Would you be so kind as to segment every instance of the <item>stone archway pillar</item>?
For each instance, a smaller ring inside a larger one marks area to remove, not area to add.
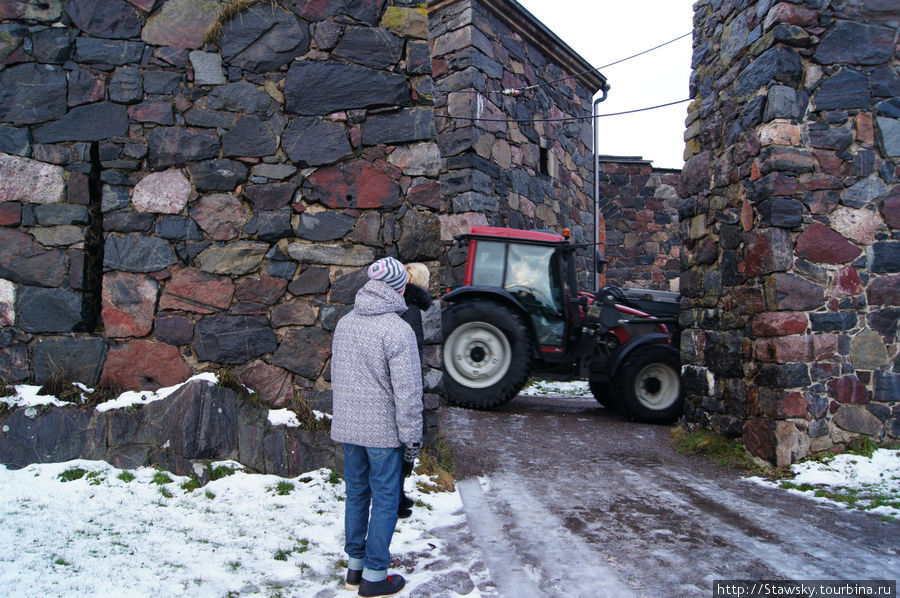
[[[788,2],[700,0],[695,6],[694,56],[679,218],[682,247],[681,291],[684,296],[682,349],[688,418],[723,432],[742,435],[750,452],[781,465],[866,435],[878,442],[900,438],[900,366],[898,334],[900,299],[900,80],[897,49],[900,8],[890,0]]]

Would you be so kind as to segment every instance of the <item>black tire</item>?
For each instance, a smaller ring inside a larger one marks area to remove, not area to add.
[[[617,400],[619,396],[612,392],[611,393],[610,383],[591,380],[589,383],[589,387],[596,401],[608,409],[617,410],[621,409],[620,402]]]
[[[496,303],[484,300],[472,300],[453,304],[442,313],[444,382],[449,402],[455,405],[477,409],[489,409],[507,402],[516,396],[529,378],[532,370],[531,341],[525,324],[515,312]]]
[[[683,413],[683,391],[680,378],[681,363],[678,353],[671,348],[663,345],[648,345],[637,349],[628,356],[616,375],[617,393],[622,399],[624,413],[633,419],[663,423],[672,422]]]

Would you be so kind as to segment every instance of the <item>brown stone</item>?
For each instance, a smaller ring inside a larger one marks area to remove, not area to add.
[[[814,356],[816,361],[820,361],[834,357],[839,353],[839,340],[837,335],[833,334],[817,334],[813,336]]]
[[[868,303],[875,305],[900,305],[900,275],[890,275],[873,277],[866,291]]]
[[[858,405],[841,405],[835,414],[833,420],[837,425],[845,430],[872,436],[880,435],[882,430],[882,422],[866,408]]]
[[[224,310],[230,305],[234,291],[234,284],[229,278],[211,274],[194,269],[177,270],[168,282],[160,300],[160,310],[179,310],[205,314],[209,314]]]
[[[813,341],[811,336],[804,336],[795,335],[791,336],[775,337],[754,341],[754,356],[757,360],[765,362],[786,363],[805,362],[812,361],[814,357]]]
[[[413,205],[420,205],[435,210],[439,210],[441,205],[441,201],[440,182],[429,179],[418,178],[414,179],[407,193],[407,198]]]
[[[0,204],[0,226],[18,226],[21,221],[21,214],[22,208],[20,202],[5,202]]]
[[[248,278],[240,280],[237,284],[235,290],[235,299],[239,301],[252,302],[258,303],[264,305],[274,305],[283,295],[288,282],[281,278],[262,275],[255,278]]]
[[[773,422],[762,419],[750,419],[745,422],[743,432],[743,441],[746,448],[751,454],[769,461],[774,461],[775,457],[775,447],[776,443]]]
[[[754,317],[751,326],[751,333],[755,336],[783,336],[801,334],[807,329],[809,323],[808,318],[805,314],[790,313],[784,312],[768,312],[761,313]]]
[[[151,340],[135,340],[130,342],[110,348],[103,371],[102,380],[132,390],[153,390],[178,384],[186,380],[192,373],[176,347]]]
[[[317,315],[316,310],[309,301],[297,299],[284,303],[278,305],[272,308],[269,317],[270,324],[274,327],[295,326],[311,326],[315,324]]]
[[[775,25],[785,23],[785,24],[805,26],[814,26],[818,25],[818,11],[796,5],[788,2],[779,2],[771,8],[767,14],[763,24],[765,30],[771,29]]]
[[[774,300],[774,308],[781,310],[808,311],[820,308],[824,302],[824,288],[797,275],[783,273],[778,273],[766,281],[767,292]]]
[[[238,199],[230,194],[212,194],[202,197],[190,210],[190,215],[204,231],[208,233],[213,239],[222,241],[236,238],[240,233],[242,228],[248,221],[250,217],[247,211]]]
[[[739,268],[748,278],[778,271],[789,270],[793,262],[793,256],[791,240],[789,232],[781,228],[754,229],[744,235],[745,254],[744,259]]]
[[[803,418],[808,417],[808,402],[800,392],[790,392],[780,401],[778,413],[780,417],[791,418]]]
[[[867,395],[867,388],[855,377],[844,377],[829,381],[827,385],[829,391],[829,395],[835,400],[841,403],[850,403],[865,404],[868,402]]]
[[[293,397],[293,391],[292,378],[289,372],[281,368],[270,365],[260,360],[256,359],[235,369],[234,372],[238,379],[247,387],[259,394],[264,404],[271,408],[278,409],[284,408],[289,406]]]
[[[900,187],[895,187],[880,203],[880,211],[887,225],[893,229],[900,229]]]
[[[128,337],[141,337],[149,334],[152,328],[159,284],[152,278],[148,276],[123,272],[113,272],[103,276],[102,291],[102,316],[105,335],[115,338]]]
[[[798,256],[814,262],[836,264],[851,262],[861,254],[862,250],[851,243],[838,233],[818,222],[813,222],[797,239],[796,251]]]

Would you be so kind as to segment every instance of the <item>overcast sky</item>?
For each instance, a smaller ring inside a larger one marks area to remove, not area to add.
[[[693,0],[635,0],[628,2],[617,0],[516,0],[593,66],[599,67],[648,49],[692,31]],[[607,100],[599,106],[599,114],[617,112],[661,104],[688,98],[692,41],[689,36],[661,49],[601,70],[611,86]],[[661,168],[681,168],[683,164],[683,132],[688,103],[635,114],[600,118],[600,154],[623,156],[641,156]]]

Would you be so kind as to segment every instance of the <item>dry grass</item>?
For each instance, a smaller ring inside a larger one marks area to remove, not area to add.
[[[431,483],[418,482],[417,486],[423,493],[442,492],[451,492],[455,490],[455,485],[453,473],[452,455],[444,439],[439,437],[436,450],[423,449],[419,456],[419,465],[415,471],[419,474],[431,477]]]
[[[265,3],[270,5],[274,8],[280,6],[281,3],[277,0],[236,0],[233,2],[222,4],[217,18],[207,29],[204,34],[204,43],[217,44],[220,40],[225,25],[241,12],[259,3]]]

